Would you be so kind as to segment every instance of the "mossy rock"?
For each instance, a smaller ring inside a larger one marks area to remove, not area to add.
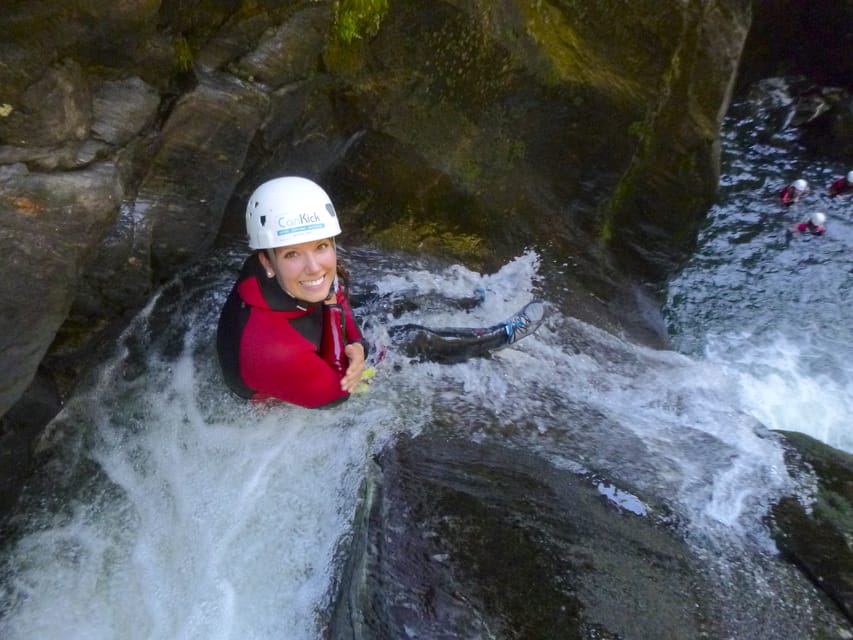
[[[813,505],[805,505],[795,497],[786,497],[773,507],[769,522],[774,538],[781,553],[802,569],[809,578],[838,605],[842,612],[853,622],[853,456],[824,444],[802,433],[781,431],[789,444],[788,457],[790,464],[796,467],[805,466],[813,471],[817,480],[817,488]]]

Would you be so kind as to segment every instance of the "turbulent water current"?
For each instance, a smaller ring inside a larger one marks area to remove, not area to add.
[[[330,587],[339,568],[338,545],[351,527],[368,458],[401,433],[414,434],[443,425],[475,441],[493,438],[542,456],[558,467],[608,474],[598,490],[621,508],[643,515],[647,507],[640,495],[654,497],[667,504],[728,601],[728,637],[807,637],[823,606],[793,569],[773,560],[774,546],[762,521],[769,504],[783,494],[809,492],[786,472],[781,445],[766,428],[802,430],[850,452],[853,441],[842,420],[851,414],[851,315],[840,301],[849,299],[853,232],[849,202],[829,202],[818,189],[843,168],[797,156],[794,140],[759,141],[748,118],[727,122],[725,172],[719,204],[713,209],[695,257],[671,283],[665,313],[678,350],[655,352],[575,320],[570,311],[549,303],[548,321],[533,335],[489,359],[451,365],[412,362],[390,351],[368,391],[333,409],[314,411],[279,405],[250,406],[230,395],[222,384],[213,347],[217,314],[243,256],[240,249],[225,249],[164,287],[120,339],[117,349],[51,425],[41,453],[48,461],[10,525],[16,540],[5,545],[0,596],[0,636],[6,639],[133,639],[318,638],[318,612],[329,606]],[[483,326],[508,316],[533,297],[543,297],[541,256],[530,249],[492,275],[481,275],[459,266],[428,264],[361,246],[341,249],[357,282],[370,283],[375,296],[415,296],[424,303],[398,317],[371,319],[366,330],[374,346],[387,343],[386,323],[412,321],[435,326]],[[816,187],[797,214],[820,204],[830,217],[827,236],[784,238],[795,212],[780,210],[776,193],[785,180],[803,175]],[[484,290],[483,302],[469,311],[441,304],[441,299],[468,296]]]
[[[685,353],[720,365],[737,380],[737,396],[743,408],[770,428],[804,432],[839,449],[853,453],[853,429],[850,425],[853,400],[853,197],[828,197],[828,185],[853,167],[809,152],[799,145],[795,129],[767,130],[770,114],[756,102],[734,104],[724,130],[724,172],[717,205],[712,208],[695,254],[680,274],[670,283],[666,312],[675,344]],[[788,228],[819,210],[827,215],[827,233],[823,236],[787,234]],[[779,198],[782,187],[800,177],[807,180],[811,189],[791,209],[783,209]]]

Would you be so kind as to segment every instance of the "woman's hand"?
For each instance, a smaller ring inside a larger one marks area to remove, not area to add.
[[[365,354],[363,346],[359,343],[353,343],[346,346],[344,351],[348,359],[349,365],[345,374],[341,380],[341,388],[346,392],[351,393],[361,380],[365,366]]]

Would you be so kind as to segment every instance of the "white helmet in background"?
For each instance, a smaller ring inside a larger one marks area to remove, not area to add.
[[[807,181],[803,179],[797,179],[791,184],[795,189],[801,192],[805,191],[808,186]]]
[[[822,212],[817,212],[812,215],[811,220],[812,224],[816,226],[822,226],[826,221],[826,215]]]
[[[246,213],[246,226],[250,248],[254,250],[281,247],[337,236],[342,232],[335,210],[329,197],[323,189],[311,180],[299,177],[283,177],[270,180],[260,185],[249,198]]]
[[[853,171],[847,172],[846,179],[848,183],[853,183]]]

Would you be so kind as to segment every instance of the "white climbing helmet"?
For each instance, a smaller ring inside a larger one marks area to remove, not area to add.
[[[337,236],[341,230],[335,210],[329,197],[323,189],[311,180],[299,177],[283,177],[270,180],[257,187],[248,200],[246,212],[246,226],[250,249],[266,249],[292,245]]]
[[[822,226],[826,221],[826,215],[822,212],[817,212],[812,215],[811,220],[812,224],[816,226]]]
[[[847,172],[846,179],[848,183],[853,183],[853,171]]]
[[[808,186],[807,181],[803,179],[797,179],[791,184],[795,189],[801,192],[805,191]]]

